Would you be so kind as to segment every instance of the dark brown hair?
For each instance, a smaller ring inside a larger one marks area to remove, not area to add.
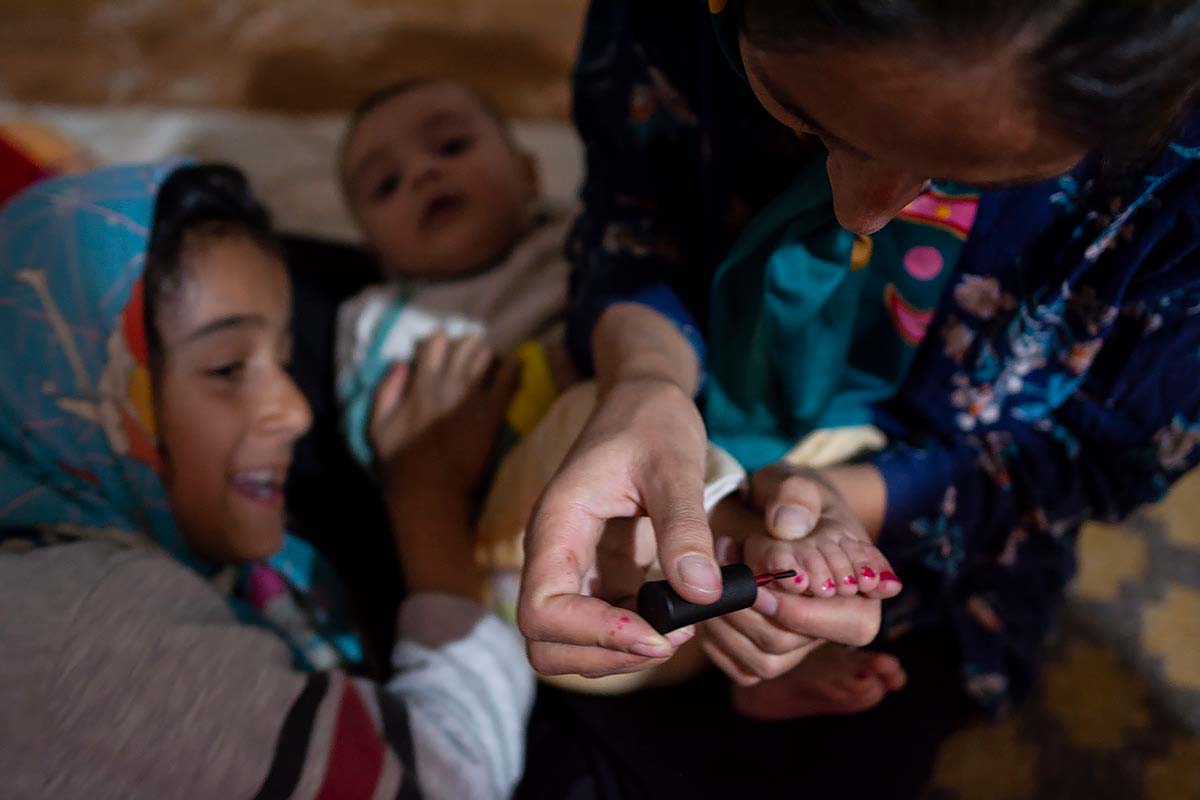
[[[145,295],[145,326],[152,362],[159,362],[162,356],[162,344],[156,320],[156,311],[178,294],[183,280],[181,265],[188,248],[199,242],[230,238],[241,238],[252,242],[270,254],[282,258],[282,248],[271,228],[269,214],[253,195],[245,176],[236,168],[225,165],[200,165],[182,167],[174,171],[163,184],[157,194],[143,279]]]
[[[834,45],[901,45],[921,42],[954,54],[994,45],[1016,45],[1024,57],[1030,88],[1047,123],[1081,145],[1113,160],[1138,159],[1170,138],[1195,108],[1200,91],[1200,2],[1181,0],[741,0],[742,25],[745,36],[757,46],[777,52]]]

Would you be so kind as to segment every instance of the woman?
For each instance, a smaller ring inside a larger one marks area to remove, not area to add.
[[[618,638],[605,635],[615,610],[579,591],[605,520],[645,512],[656,524],[661,564],[678,592],[697,603],[713,597],[719,585],[710,530],[699,505],[705,427],[692,401],[709,366],[730,363],[723,341],[705,338],[721,300],[712,278],[745,226],[814,159],[826,161],[831,218],[861,237],[887,237],[894,216],[945,225],[964,239],[953,259],[914,263],[917,272],[953,274],[935,307],[898,309],[920,347],[897,397],[874,405],[873,421],[889,438],[883,450],[857,463],[813,471],[776,464],[759,477],[750,498],[776,536],[834,524],[875,538],[904,581],[905,592],[885,610],[885,640],[931,630],[960,661],[956,669],[967,694],[989,709],[1003,710],[1027,692],[1058,599],[1073,570],[1073,534],[1086,518],[1117,519],[1160,494],[1200,458],[1199,260],[1200,124],[1189,122],[1200,72],[1200,7],[1189,3],[982,2],[971,3],[749,0],[605,4],[593,6],[576,74],[576,120],[589,149],[586,209],[568,248],[575,262],[572,344],[579,359],[594,366],[603,402],[545,496],[531,530],[520,618],[541,671],[627,671],[656,663],[676,646],[635,619]],[[854,599],[862,625],[828,624],[829,602],[771,590],[752,609],[701,627],[712,660],[744,687],[788,672],[823,638],[862,644],[878,623],[871,601]],[[870,708],[904,682],[899,663],[867,652],[851,656],[824,647],[792,675],[738,694],[741,709],[756,716],[789,716]],[[944,189],[947,180],[972,187],[977,197]],[[866,677],[850,687],[838,675],[846,669]]]
[[[477,383],[470,415],[446,418],[434,437],[381,458],[397,549],[412,594],[400,611],[390,682],[378,685],[353,676],[365,651],[345,616],[337,581],[310,546],[284,533],[283,484],[295,442],[312,422],[309,407],[287,373],[291,345],[289,280],[264,212],[232,168],[167,165],[115,167],[40,183],[9,203],[0,217],[0,316],[11,343],[0,361],[3,420],[0,429],[0,761],[6,792],[18,797],[373,797],[503,797],[520,775],[531,682],[518,636],[478,604],[467,521],[470,496],[489,455],[479,445],[499,423],[513,381],[507,369],[488,385],[479,381],[486,364],[442,378]],[[394,383],[376,407],[376,427],[385,429],[404,386]],[[462,459],[433,472],[428,454],[451,445]]]

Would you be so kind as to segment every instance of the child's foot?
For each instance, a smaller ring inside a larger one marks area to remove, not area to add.
[[[888,599],[900,593],[901,584],[888,561],[876,546],[838,533],[815,533],[803,539],[788,541],[758,542],[758,548],[766,552],[757,553],[754,563],[766,563],[765,571],[776,572],[795,569],[797,576],[771,584],[773,589],[809,594],[818,597],[850,596],[861,593],[877,599]]]
[[[890,692],[902,688],[907,678],[899,661],[891,655],[832,644],[827,644],[817,649],[793,670],[778,678],[749,687],[733,687],[733,704],[736,711],[744,716],[760,720],[781,720],[809,716],[858,713],[874,707]]]

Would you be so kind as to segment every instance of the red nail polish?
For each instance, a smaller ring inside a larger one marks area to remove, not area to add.
[[[848,575],[843,579],[844,584],[849,585],[857,585],[858,581],[853,575]]]
[[[862,575],[866,578],[875,578],[876,574],[874,570],[867,566],[863,566],[861,571]]]
[[[884,571],[880,576],[880,580],[885,581],[900,582],[899,578],[896,575],[889,571]]]
[[[828,590],[832,590],[836,588],[836,585],[832,579],[828,579],[822,586],[823,589]]]
[[[804,582],[806,578],[805,574],[799,571],[794,578],[794,584],[800,584]]]

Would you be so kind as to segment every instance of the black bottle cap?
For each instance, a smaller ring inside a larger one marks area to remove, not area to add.
[[[723,587],[720,598],[711,604],[705,605],[690,603],[678,595],[665,580],[648,582],[642,585],[637,595],[637,613],[660,633],[664,634],[685,626],[752,606],[756,598],[757,588],[756,576],[746,564],[730,564],[721,568]]]

